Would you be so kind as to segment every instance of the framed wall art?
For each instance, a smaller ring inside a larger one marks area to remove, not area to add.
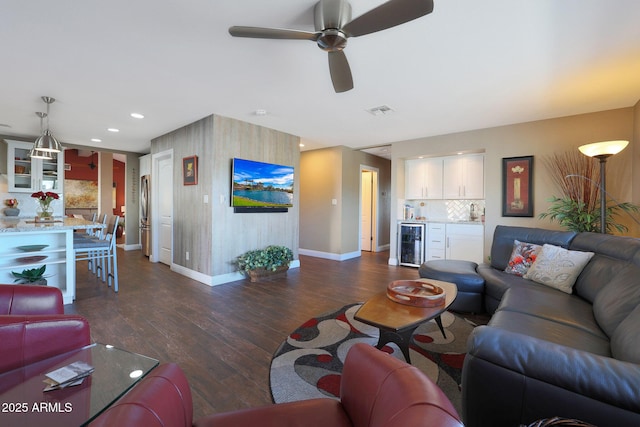
[[[183,185],[197,185],[198,181],[198,159],[196,155],[192,156],[183,158]]]
[[[507,217],[533,217],[533,156],[526,156],[522,157],[502,158],[503,178],[503,199],[502,216]]]

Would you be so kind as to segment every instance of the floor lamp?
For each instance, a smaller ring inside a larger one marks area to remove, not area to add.
[[[606,233],[606,162],[609,157],[618,153],[623,150],[627,146],[629,142],[624,140],[617,140],[613,141],[608,141],[592,143],[580,146],[579,150],[582,154],[599,159],[600,165],[600,233]]]

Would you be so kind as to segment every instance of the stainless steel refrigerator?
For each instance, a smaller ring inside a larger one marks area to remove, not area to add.
[[[141,221],[140,225],[141,233],[141,239],[142,251],[145,256],[150,256],[151,239],[150,220],[150,175],[145,175],[141,177],[140,193],[140,215]]]

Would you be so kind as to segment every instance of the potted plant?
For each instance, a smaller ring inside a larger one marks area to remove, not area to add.
[[[13,283],[25,284],[47,285],[47,281],[44,275],[46,269],[46,265],[42,265],[41,267],[37,268],[30,269],[26,269],[19,273],[12,271],[12,275],[16,278]]]
[[[570,151],[560,154],[556,154],[543,160],[550,177],[560,190],[562,197],[553,196],[549,200],[551,204],[547,211],[539,215],[540,220],[547,218],[552,221],[556,221],[564,228],[571,231],[584,232],[600,232],[600,199],[599,172],[596,162],[576,151]],[[605,232],[610,233],[615,230],[621,234],[629,230],[625,225],[617,221],[615,217],[624,212],[630,214],[640,212],[640,207],[627,202],[620,203],[612,199],[605,206],[606,222],[607,228]]]
[[[293,259],[293,252],[287,247],[275,245],[271,245],[263,249],[249,251],[241,255],[236,259],[236,263],[238,270],[248,275],[253,283],[261,277],[288,271],[289,264]]]

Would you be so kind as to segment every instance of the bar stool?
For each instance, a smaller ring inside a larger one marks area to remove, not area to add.
[[[114,291],[118,293],[117,256],[115,235],[119,218],[118,216],[111,216],[107,228],[98,236],[90,238],[74,239],[74,252],[76,257],[75,261],[84,261],[95,262],[96,271],[101,271],[102,281],[107,281],[110,288],[114,284]],[[97,260],[100,260],[100,266],[97,266]]]

